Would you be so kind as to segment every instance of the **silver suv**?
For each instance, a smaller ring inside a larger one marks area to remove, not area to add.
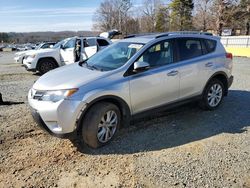
[[[221,104],[223,97],[227,95],[228,89],[231,85],[233,81],[232,70],[232,54],[227,54],[218,37],[208,35],[204,33],[176,33],[170,33],[154,34],[142,36],[130,36],[113,44],[86,60],[79,63],[75,63],[49,72],[38,79],[29,92],[28,97],[34,119],[46,130],[54,136],[70,138],[75,135],[82,141],[91,147],[96,148],[104,145],[111,141],[114,136],[121,127],[128,125],[131,119],[141,114],[145,115],[153,110],[163,109],[182,104],[189,101],[198,100],[202,108],[208,110],[214,110]]]

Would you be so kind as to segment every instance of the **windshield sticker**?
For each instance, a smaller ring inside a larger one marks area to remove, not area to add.
[[[143,45],[141,44],[131,44],[127,47],[130,48],[134,48],[139,50]]]

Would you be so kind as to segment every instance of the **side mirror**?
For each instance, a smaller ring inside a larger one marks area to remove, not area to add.
[[[134,68],[133,72],[138,72],[143,71],[150,67],[149,63],[145,62],[141,61],[143,62],[141,62],[138,61],[134,63]]]
[[[61,43],[60,48],[64,50],[65,49],[63,45]]]
[[[50,45],[49,48],[53,48],[53,45]]]

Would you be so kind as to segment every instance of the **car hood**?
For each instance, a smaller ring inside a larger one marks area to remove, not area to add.
[[[79,88],[79,87],[99,78],[104,75],[108,73],[95,70],[91,70],[87,68],[79,66],[79,63],[75,63],[73,64],[58,68],[49,72],[42,76],[37,80],[33,86],[34,89],[39,90],[55,90],[64,89]]]
[[[30,50],[26,52],[27,55],[40,54],[45,53],[49,53],[54,52],[59,50],[57,49],[53,49],[49,48],[47,49],[42,49],[34,50]]]
[[[20,56],[28,53],[32,53],[36,50],[26,50],[28,51],[23,51],[15,53],[16,56]]]

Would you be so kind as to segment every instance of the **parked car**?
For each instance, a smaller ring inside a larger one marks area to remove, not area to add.
[[[86,59],[90,57],[102,49],[111,44],[111,41],[105,38],[101,37],[74,37],[72,38],[68,38],[63,40],[59,42],[51,49],[45,49],[39,50],[32,52],[27,53],[24,59],[23,63],[25,67],[28,71],[38,71],[43,74],[49,71],[58,67],[76,62]]]
[[[82,141],[91,147],[97,148],[110,142],[121,127],[126,126],[132,118],[142,115],[146,115],[151,112],[168,108],[192,101],[199,101],[200,106],[204,109],[209,110],[214,110],[219,107],[223,99],[228,93],[228,89],[231,85],[233,81],[232,70],[232,54],[226,52],[218,37],[206,35],[202,33],[182,33],[174,32],[143,36],[138,37],[134,36],[117,42],[108,47],[95,55],[84,61],[54,70],[44,75],[37,80],[28,94],[28,100],[31,107],[33,116],[40,126],[53,135],[60,137],[70,137],[75,134]]]
[[[35,53],[36,50],[51,48],[57,43],[55,42],[44,42],[42,43],[37,46],[36,47],[34,50],[31,50],[23,51],[15,53],[14,60],[17,63],[22,63],[23,65],[24,56],[25,58],[26,54],[33,53]]]

